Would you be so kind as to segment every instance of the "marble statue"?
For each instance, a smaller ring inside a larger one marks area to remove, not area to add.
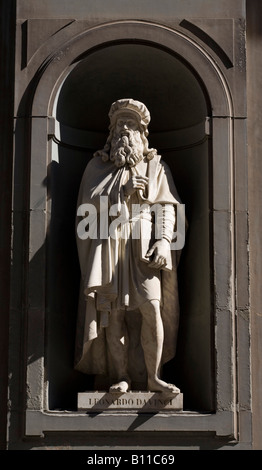
[[[81,274],[80,298],[77,327],[75,369],[88,374],[104,374],[110,378],[110,392],[124,393],[132,389],[133,374],[144,360],[147,391],[178,394],[180,390],[174,385],[166,382],[161,378],[161,366],[175,356],[179,314],[177,275],[178,252],[170,249],[175,223],[175,206],[180,203],[170,170],[155,149],[150,148],[147,137],[150,113],[143,103],[130,99],[120,99],[112,104],[109,114],[110,122],[109,135],[104,148],[96,152],[86,168],[80,186],[77,208],[77,243]],[[126,319],[132,320],[134,311],[140,313],[139,347],[129,339]],[[160,216],[156,217],[156,208],[160,208]],[[159,229],[160,236],[155,235],[155,228]]]

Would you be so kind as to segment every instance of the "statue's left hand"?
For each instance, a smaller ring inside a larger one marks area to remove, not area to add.
[[[161,239],[154,243],[152,247],[148,251],[146,255],[147,258],[149,258],[153,255],[154,255],[152,261],[150,261],[149,266],[156,269],[160,269],[166,265],[170,249],[170,243],[165,239]]]

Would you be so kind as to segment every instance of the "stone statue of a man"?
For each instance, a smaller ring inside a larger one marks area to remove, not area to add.
[[[143,356],[136,359],[138,368],[140,360],[144,360],[147,376],[147,390],[155,392],[180,393],[175,385],[167,383],[160,378],[161,365],[171,359],[175,353],[179,311],[176,270],[177,266],[177,253],[170,249],[175,221],[175,205],[180,204],[170,170],[154,149],[149,149],[147,137],[150,114],[145,105],[132,99],[121,99],[112,104],[109,114],[110,122],[110,132],[104,149],[95,153],[85,170],[79,191],[77,219],[77,242],[81,272],[81,283],[76,346],[76,369],[88,374],[105,374],[111,378],[110,392],[126,392],[132,388],[132,369],[136,368],[135,360],[131,365],[128,359],[129,340],[126,325],[126,315],[132,316],[132,311],[139,310],[141,315],[141,349]],[[162,208],[161,216],[156,222],[156,214],[152,211],[153,206]],[[157,224],[160,229],[160,237],[155,237],[154,230]]]

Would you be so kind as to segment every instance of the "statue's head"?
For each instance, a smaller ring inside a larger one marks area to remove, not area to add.
[[[117,120],[123,116],[127,115],[133,118],[137,123],[139,129],[141,133],[144,133],[146,137],[148,134],[148,126],[150,122],[151,117],[149,112],[146,106],[142,103],[138,101],[131,99],[120,99],[112,104],[109,113],[110,125],[110,129],[115,127],[117,123]]]
[[[95,156],[101,155],[104,161],[110,160],[114,162],[116,166],[121,167],[125,165],[134,166],[144,157],[151,159],[157,152],[153,149],[149,149],[147,137],[148,133],[148,127],[150,120],[150,114],[146,106],[141,102],[131,99],[122,99],[115,102],[111,105],[109,113],[110,125],[109,127],[110,133],[103,151],[96,152]]]

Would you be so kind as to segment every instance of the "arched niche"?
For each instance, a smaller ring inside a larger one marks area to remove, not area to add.
[[[181,328],[177,357],[164,371],[167,377],[177,377],[176,382],[185,394],[185,407],[191,410],[215,411],[214,418],[199,416],[200,423],[186,429],[212,430],[228,434],[234,432],[231,404],[235,396],[232,339],[234,329],[232,293],[234,289],[232,221],[232,117],[233,109],[230,93],[224,75],[214,59],[197,43],[180,32],[162,26],[137,22],[120,22],[91,29],[74,38],[49,57],[39,70],[38,82],[32,100],[31,157],[31,199],[30,234],[37,221],[34,211],[36,178],[39,183],[45,180],[48,172],[48,194],[45,188],[37,188],[38,198],[48,196],[46,226],[41,235],[43,242],[47,240],[45,289],[46,293],[45,313],[39,320],[39,328],[46,330],[37,351],[45,366],[45,373],[40,373],[37,396],[40,410],[75,409],[77,392],[92,387],[92,380],[73,371],[74,337],[78,294],[79,272],[75,243],[74,218],[77,193],[81,177],[88,159],[104,142],[107,132],[106,115],[112,100],[123,97],[123,92],[146,103],[151,112],[150,143],[157,147],[172,169],[177,187],[187,211],[189,229],[180,269]],[[34,370],[39,373],[34,365],[28,370],[28,382]],[[32,330],[29,329],[28,344],[33,343]],[[42,116],[47,116],[47,123],[39,124]],[[175,430],[183,424],[178,421],[173,423]],[[48,425],[45,417],[39,427]],[[220,345],[222,336],[225,340],[222,349]],[[220,424],[221,412],[224,417]]]
[[[184,392],[185,408],[213,410],[213,373],[212,350],[214,346],[212,336],[213,311],[211,297],[211,243],[209,214],[210,208],[209,172],[210,168],[209,138],[206,134],[206,121],[210,111],[202,83],[181,59],[167,51],[151,45],[126,43],[110,45],[96,50],[72,66],[57,95],[53,113],[56,120],[56,130],[54,138],[50,176],[52,205],[49,237],[50,255],[48,262],[50,276],[56,278],[56,289],[49,291],[50,306],[49,310],[48,355],[49,398],[51,407],[58,407],[62,396],[72,406],[77,390],[91,386],[90,378],[76,377],[70,367],[73,356],[74,332],[77,310],[77,298],[79,283],[79,274],[74,238],[74,226],[77,192],[84,168],[94,152],[104,146],[108,131],[108,113],[111,103],[122,97],[131,97],[145,103],[150,111],[149,141],[151,146],[156,147],[170,167],[181,198],[185,204],[189,228],[179,271],[181,318],[177,358],[166,365],[163,372],[167,380],[178,384]],[[62,338],[59,332],[63,319],[66,326]],[[67,399],[64,390],[64,382],[68,382]],[[64,363],[63,371],[58,367],[59,362]],[[72,357],[67,357],[70,349]],[[63,309],[57,307],[63,303]]]

